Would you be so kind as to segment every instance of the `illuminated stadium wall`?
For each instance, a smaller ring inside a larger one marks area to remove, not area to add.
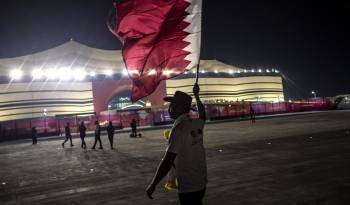
[[[58,115],[81,115],[106,113],[105,110],[129,108],[133,106],[127,96],[132,87],[121,56],[121,51],[115,50],[103,50],[89,47],[72,40],[57,47],[40,52],[24,56],[0,59],[0,121],[41,117],[54,117]],[[284,101],[282,79],[278,71],[274,69],[266,69],[248,70],[228,65],[216,60],[201,60],[200,71],[201,99],[207,103],[220,103],[242,101]],[[135,108],[148,105],[157,106],[164,106],[163,96],[172,95],[178,89],[192,94],[192,88],[195,78],[195,69],[192,70],[180,75],[175,78],[161,82],[156,91],[151,95],[136,104]]]
[[[244,69],[222,63],[222,62],[214,60],[201,60],[199,72],[200,95],[203,102],[210,103],[217,103],[249,101],[260,101],[271,102],[284,101],[283,87],[282,78],[278,70],[274,69]],[[192,95],[192,90],[196,75],[194,69],[191,71],[172,79],[166,81],[166,88],[167,96],[172,96],[176,90],[180,90],[189,94]]]
[[[0,85],[0,120],[2,121],[16,119],[31,118],[42,117],[47,115],[51,116],[75,113],[90,113],[94,111],[92,93],[92,86],[91,82],[73,83],[61,83],[59,84],[51,82],[45,83],[40,82],[38,83],[13,83],[9,85],[3,84]]]
[[[242,76],[238,75],[235,77],[228,75],[219,74],[211,73],[213,74],[200,75],[199,81],[201,92],[200,92],[202,101],[208,103],[234,102],[239,101],[267,101],[269,102],[284,101],[282,81],[281,76],[273,76],[272,74],[263,76]],[[192,95],[192,90],[195,80],[195,76],[182,77],[175,79],[167,80],[167,95],[170,96],[174,94],[176,90],[180,90],[189,94]]]

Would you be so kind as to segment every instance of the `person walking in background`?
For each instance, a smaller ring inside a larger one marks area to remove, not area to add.
[[[174,124],[171,130],[169,138],[169,144],[165,154],[158,167],[156,174],[148,187],[147,187],[146,192],[149,198],[153,199],[152,195],[155,190],[156,186],[168,173],[174,162],[178,186],[178,196],[181,205],[200,205],[205,194],[207,182],[207,170],[205,149],[203,143],[203,133],[206,117],[205,109],[199,98],[199,88],[198,84],[194,84],[193,91],[197,104],[199,118],[195,119],[191,119],[188,114],[190,112],[192,99],[188,94],[180,91],[176,91],[173,97],[167,97],[163,100],[170,102],[168,111],[171,118],[175,120]]]
[[[32,142],[33,146],[35,144],[37,144],[37,132],[36,127],[32,127],[31,132]]]
[[[250,103],[250,115],[251,123],[255,123],[255,113],[254,109]]]
[[[131,129],[132,131],[131,136],[133,137],[137,137],[137,123],[135,119],[136,118],[133,118],[130,124]]]
[[[69,138],[71,146],[72,147],[74,146],[72,142],[72,138],[71,134],[70,127],[69,123],[67,123],[65,129],[65,134],[66,138],[62,144],[63,149],[64,148],[64,144],[68,141]]]
[[[79,131],[81,140],[82,141],[81,148],[86,149],[85,137],[86,135],[86,128],[84,122],[85,121],[82,121],[79,127]]]
[[[107,128],[108,138],[110,143],[111,149],[115,149],[113,147],[113,141],[114,133],[115,129],[112,124],[112,121],[109,121],[109,124]]]
[[[95,126],[96,124],[95,129],[95,134],[94,132],[95,136],[95,141],[93,146],[92,149],[95,149],[95,147],[98,141],[100,145],[99,149],[103,149],[102,143],[100,137],[101,132],[101,128],[98,121],[95,121]]]

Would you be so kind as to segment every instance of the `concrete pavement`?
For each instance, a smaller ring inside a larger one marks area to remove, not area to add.
[[[207,125],[205,131],[205,144],[207,151],[209,182],[204,204],[346,204],[350,199],[350,112],[346,111],[315,113],[316,114],[258,120],[253,126],[249,121],[231,122]],[[167,144],[162,138],[162,130],[143,131],[144,138],[129,138],[127,133],[118,133],[115,139],[116,150],[109,150],[107,136],[102,136],[105,150],[81,150],[79,138],[74,139],[75,147],[62,149],[60,140],[40,141],[38,145],[32,146],[27,141],[0,145],[0,204],[178,204],[177,196],[175,191],[166,191],[159,185],[152,201],[147,198],[144,191],[152,177]],[[94,138],[87,138],[88,147],[92,146]]]

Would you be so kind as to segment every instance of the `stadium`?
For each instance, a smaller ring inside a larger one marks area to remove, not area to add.
[[[63,115],[100,115],[110,110],[134,109],[148,107],[158,107],[164,105],[162,98],[167,95],[171,95],[177,90],[181,90],[190,94],[195,78],[195,69],[168,80],[162,82],[154,93],[146,98],[141,100],[134,104],[130,102],[131,84],[119,50],[103,50],[89,47],[72,40],[59,46],[40,52],[24,56],[0,59],[0,121],[35,118],[46,116],[51,117]],[[200,66],[199,83],[201,87],[201,97],[206,104],[248,101],[265,101],[269,102],[284,101],[282,78],[277,69],[244,69],[225,64],[216,60],[202,60]]]

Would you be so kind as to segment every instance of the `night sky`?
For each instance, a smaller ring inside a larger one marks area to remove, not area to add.
[[[229,64],[245,68],[278,68],[285,77],[285,83],[286,99],[311,97],[311,90],[317,90],[317,95],[326,96],[333,96],[339,94],[350,93],[349,73],[350,49],[349,14],[350,7],[340,1],[328,1],[327,3],[306,1],[290,1],[282,0],[278,1],[246,0],[204,0],[203,11],[202,53],[201,59],[216,59]],[[76,0],[54,1],[25,0],[25,1],[2,0],[0,8],[0,58],[13,57],[29,54],[48,49],[59,45],[72,38],[77,41],[92,47],[104,49],[120,49],[122,44],[107,30],[106,20],[112,5],[113,0]]]

